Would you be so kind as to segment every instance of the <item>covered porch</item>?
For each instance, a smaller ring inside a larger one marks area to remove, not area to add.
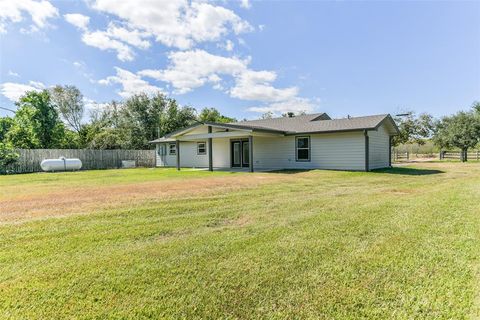
[[[238,171],[244,171],[255,172],[255,160],[254,149],[256,137],[262,137],[283,136],[283,134],[271,132],[266,132],[267,130],[247,128],[231,124],[200,124],[172,134],[167,138],[157,140],[158,143],[164,142],[168,144],[171,159],[170,166],[174,161],[176,169],[180,171],[182,167],[196,167],[211,171],[223,170]],[[174,153],[174,159],[171,158]]]

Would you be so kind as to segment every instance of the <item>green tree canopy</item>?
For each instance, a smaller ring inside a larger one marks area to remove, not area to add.
[[[268,111],[264,113],[260,116],[260,119],[270,119],[274,118],[274,113],[272,111]]]
[[[459,112],[454,115],[442,118],[437,124],[433,140],[436,145],[442,148],[459,148],[462,152],[462,160],[467,161],[466,156],[468,149],[476,146],[480,141],[480,117],[478,113],[478,105],[473,105],[473,110],[467,112],[463,111]]]
[[[16,104],[18,108],[11,127],[7,135],[7,140],[11,142],[15,147],[22,148],[55,148],[64,139],[65,129],[63,124],[59,119],[57,111],[51,102],[50,93],[46,90],[39,92],[31,91],[22,96]]]
[[[16,103],[18,107],[17,112],[14,118],[0,118],[0,137],[10,142],[15,148],[58,148],[139,149],[152,148],[150,141],[197,122],[233,122],[237,120],[224,116],[214,108],[204,108],[198,116],[194,108],[187,106],[180,106],[175,99],[169,98],[160,93],[152,96],[142,93],[134,95],[122,102],[114,101],[90,113],[90,122],[81,123],[84,112],[83,95],[75,86],[57,86],[53,89],[40,92],[28,92]]]
[[[13,125],[14,122],[12,118],[8,117],[0,117],[0,142],[5,141],[6,141],[6,136],[8,132]]]
[[[18,160],[19,156],[18,154],[10,143],[5,143],[0,141],[0,173],[3,173],[2,174],[7,172],[7,166],[14,163]]]
[[[210,122],[223,123],[227,123],[236,122],[236,118],[232,118],[222,115],[217,109],[213,108],[206,108],[202,109],[197,119],[201,122]]]
[[[392,143],[395,147],[401,144],[412,143],[416,143],[422,146],[425,142],[425,139],[429,138],[433,134],[435,125],[434,124],[433,118],[430,114],[423,113],[418,116],[416,116],[414,112],[409,112],[401,116],[396,116],[394,119],[400,131],[399,135],[394,136]]]
[[[74,86],[68,86],[70,85],[62,86],[58,85],[50,90],[51,99],[53,104],[58,112],[62,118],[74,131],[79,132],[82,126],[82,120],[84,113],[84,105],[83,96],[79,89]]]
[[[91,115],[91,122],[83,127],[80,133],[88,148],[93,148],[110,149],[114,148],[133,149],[143,149],[153,147],[148,142],[179,129],[195,123],[196,119],[195,109],[188,107],[180,107],[174,99],[169,98],[160,93],[153,96],[149,96],[145,94],[137,94],[127,99],[122,103],[112,102],[100,111],[96,112]]]

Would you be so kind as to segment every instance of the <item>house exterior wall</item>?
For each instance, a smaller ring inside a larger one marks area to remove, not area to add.
[[[159,143],[157,144],[156,145],[156,166],[163,167],[174,167],[176,164],[176,155],[169,155],[169,143]],[[166,148],[166,155],[161,155],[159,154],[159,150],[161,145],[164,145]]]
[[[197,155],[197,141],[184,141],[180,142],[180,162],[182,167],[208,168],[208,155],[209,151],[207,139],[200,141],[206,143],[207,153],[204,155]],[[219,138],[212,141],[214,153],[213,160],[213,166],[220,168],[230,168],[230,147],[229,143],[230,139],[226,138]],[[176,155],[169,155],[169,143],[163,143],[166,147],[166,155],[159,155],[159,149],[162,143],[156,144],[156,165],[159,167],[176,167]]]
[[[368,131],[369,141],[369,168],[372,169],[384,168],[389,166],[389,142],[390,136],[384,125],[382,125],[375,131]]]
[[[351,170],[365,170],[365,153],[364,136],[362,132],[351,132],[349,133],[315,134],[290,136],[274,138],[254,137],[253,145],[254,147],[254,168],[259,169],[311,169],[315,168],[322,169]],[[300,136],[310,136],[311,145],[310,152],[310,161],[296,161],[295,137]]]
[[[315,169],[357,170],[361,171],[365,170],[365,139],[363,131],[341,133],[300,135],[296,136],[309,136],[311,144],[310,153],[310,161],[296,161],[295,136],[271,137],[254,136],[253,141],[253,147],[254,169]],[[380,127],[378,131],[369,131],[370,141],[370,152],[369,156],[371,169],[388,166],[388,135],[384,127]],[[197,155],[197,141],[181,141],[180,146],[180,159],[182,167],[208,167],[208,142],[206,155]],[[213,138],[213,168],[230,168],[231,164],[230,138]],[[168,156],[168,142],[166,145],[167,155],[159,156],[157,144],[157,166],[176,166],[176,155]]]

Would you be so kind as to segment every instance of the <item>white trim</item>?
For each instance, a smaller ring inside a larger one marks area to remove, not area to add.
[[[198,141],[197,144],[197,155],[206,155],[207,153],[207,143],[204,141]],[[202,152],[200,152],[200,144],[203,144],[202,150],[203,149],[205,150]]]

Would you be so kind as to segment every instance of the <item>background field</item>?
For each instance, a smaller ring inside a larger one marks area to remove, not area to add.
[[[239,173],[145,169],[93,171],[71,173],[33,174],[0,177],[0,319],[91,318],[208,318],[269,319],[302,318],[349,319],[368,318],[403,319],[407,318],[456,319],[480,317],[480,163],[424,163],[371,173],[322,171],[268,173]]]

